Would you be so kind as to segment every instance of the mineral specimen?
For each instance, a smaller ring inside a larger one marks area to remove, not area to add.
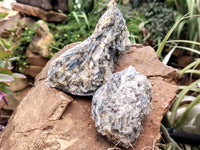
[[[98,89],[95,93],[92,100],[92,117],[95,122],[95,125],[99,133],[107,137],[109,141],[127,148],[132,145],[134,145],[137,139],[140,135],[143,129],[142,124],[144,118],[150,111],[149,105],[151,100],[151,86],[149,82],[146,77],[138,72],[130,65],[128,68],[120,72],[114,73],[103,86]]]
[[[108,9],[99,20],[94,32],[94,33],[79,45],[67,51],[51,63],[48,71],[48,75],[49,85],[56,88],[68,93],[75,94],[73,95],[88,96],[93,95],[96,90],[110,77],[113,71],[115,63],[119,54],[123,54],[125,51],[129,49],[130,45],[129,37],[129,33],[125,25],[125,21],[119,9],[114,6],[108,7]]]

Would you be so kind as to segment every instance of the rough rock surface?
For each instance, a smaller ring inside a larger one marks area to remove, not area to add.
[[[25,68],[24,70],[24,74],[27,75],[32,76],[30,77],[35,77],[42,71],[43,67],[41,66],[34,65],[30,65],[29,68]]]
[[[124,147],[127,148],[135,144],[136,140],[140,135],[143,129],[142,124],[143,120],[147,114],[149,114],[150,110],[151,92],[151,86],[149,82],[146,77],[138,72],[130,65],[128,68],[120,72],[112,74],[110,78],[96,91],[92,99],[92,117],[95,122],[95,125],[99,133],[107,137],[109,141]]]
[[[29,80],[26,78],[24,79],[16,79],[10,83],[9,87],[11,90],[15,92],[18,91],[25,89],[29,84]]]
[[[60,149],[75,150],[79,149],[86,150],[105,150],[115,146],[109,142],[97,132],[93,121],[91,117],[91,98],[87,98],[73,97],[74,101],[67,107],[66,111],[62,112],[60,119],[52,121],[48,120],[49,116],[51,116],[59,106],[62,106],[63,101],[71,98],[64,93],[61,92],[49,87],[44,83],[47,77],[47,73],[50,62],[61,54],[77,44],[76,42],[67,46],[53,57],[36,79],[35,85],[28,94],[22,101],[15,112],[10,119],[8,124],[5,129],[0,135],[0,150],[26,150],[33,148],[42,150],[53,149]],[[166,113],[172,104],[178,90],[178,86],[173,84],[177,75],[177,70],[164,65],[159,61],[156,52],[150,47],[137,48],[131,47],[130,51],[118,59],[117,65],[114,71],[121,71],[131,65],[138,71],[145,75],[146,75],[152,86],[152,99],[150,107],[151,111],[144,120],[143,125],[143,131],[141,135],[138,139],[135,146],[134,145],[135,150],[141,150],[145,147],[145,150],[152,150],[156,143],[158,143],[161,137],[160,132],[160,126],[163,115]]]
[[[50,10],[54,9],[52,10],[60,10],[67,11],[69,10],[68,5],[68,0],[52,0],[54,1],[50,0],[28,0],[30,1],[24,0],[16,0],[17,2],[33,6],[42,8],[43,9]]]
[[[25,68],[24,70],[24,74],[27,75],[31,76],[32,77],[36,77],[41,71],[48,61],[48,59],[41,56],[40,54],[34,53],[30,50],[32,48],[29,46],[26,51],[26,54],[28,58],[27,59],[27,60],[30,64],[29,68]],[[40,42],[36,43],[38,42],[35,43],[31,43],[34,45],[38,45],[40,48],[39,44],[40,45],[45,48],[47,49],[47,45],[45,46],[38,43],[42,43]],[[40,38],[40,40],[38,41],[40,41],[44,40]],[[34,50],[32,51],[37,51],[35,50]]]
[[[0,20],[0,37],[5,38],[9,38],[10,35],[13,29],[17,27],[17,22],[20,18],[21,20],[21,17],[19,13],[15,11],[6,11],[8,12],[4,11],[9,14],[8,15],[8,17],[7,15],[4,19]],[[1,13],[1,9],[0,7],[0,11]],[[2,12],[4,12],[3,10]]]
[[[130,48],[130,44],[129,37],[129,33],[125,25],[125,21],[119,9],[113,6],[112,6],[106,11],[100,19],[93,34],[89,37],[81,44],[67,51],[58,58],[51,63],[48,73],[49,85],[65,92],[70,93],[76,95],[81,95],[88,96],[93,95],[96,90],[109,78],[113,71],[118,55],[123,53]]]
[[[49,60],[50,59],[45,58],[38,54],[31,52],[28,48],[26,51],[27,58],[28,56],[27,61],[32,65],[44,67]]]
[[[19,27],[24,28],[28,26],[29,28],[29,26],[33,26],[34,24],[37,20],[36,18],[32,17],[24,17],[20,19],[19,23]]]
[[[39,26],[33,38],[33,39],[27,49],[35,53],[39,54],[44,57],[47,57],[50,53],[48,46],[49,45],[53,38],[53,36],[49,30],[48,26],[43,20],[39,20],[38,22],[37,20],[37,23]]]
[[[40,8],[27,5],[18,3],[12,3],[12,9],[16,11],[21,12],[21,13],[33,16],[40,18],[45,21],[54,21],[56,22],[67,21],[67,15],[66,15],[62,13],[57,12],[50,10],[52,11],[47,11]]]

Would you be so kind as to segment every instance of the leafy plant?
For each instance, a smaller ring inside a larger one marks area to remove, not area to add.
[[[145,41],[144,36],[141,31],[144,26],[147,22],[147,20],[144,14],[139,13],[137,10],[133,9],[130,3],[127,3],[122,5],[118,4],[117,6],[121,11],[125,20],[126,20],[126,24],[128,31],[129,29],[130,35],[130,39],[132,43],[141,43]]]
[[[49,51],[50,49],[51,53],[49,56],[50,59],[55,53],[61,49],[66,45],[74,42],[86,40],[85,39],[88,37],[93,33],[95,27],[98,20],[103,12],[96,14],[96,9],[94,9],[90,12],[88,13],[81,11],[83,10],[72,11],[68,16],[68,22],[57,23],[48,23],[48,26],[51,32],[54,35],[54,39],[53,40],[49,46]]]
[[[130,2],[133,6],[135,9],[135,7],[139,7],[142,3],[149,3],[154,1],[152,0],[130,0]]]
[[[12,49],[14,49],[14,47],[12,47],[10,43],[6,43],[4,40],[0,39],[1,44],[0,55],[0,100],[3,99],[7,105],[8,103],[5,97],[5,94],[12,96],[14,99],[15,97],[14,93],[7,87],[9,86],[8,83],[13,81],[17,78],[27,78],[23,75],[18,73],[14,73],[11,71],[13,68],[11,62],[19,58],[15,57],[10,57],[12,53]]]
[[[178,26],[176,30],[177,39],[182,39],[184,38],[186,40],[195,41],[199,42],[200,40],[200,18],[198,17],[191,17],[200,13],[200,11],[199,7],[200,1],[198,0],[176,0],[174,1],[178,10],[178,12],[176,16],[176,20],[179,20],[184,14],[189,13],[190,18],[187,20],[181,22]],[[196,46],[192,44],[189,46],[193,48]],[[198,48],[200,47],[195,47]]]
[[[0,21],[8,15],[7,13],[0,12]]]
[[[153,2],[151,3],[144,3],[136,10],[139,12],[144,15],[147,20],[144,26],[148,31],[150,33],[149,38],[152,37],[151,43],[148,44],[154,46],[157,44],[161,42],[161,41],[174,23],[174,10],[170,7],[168,7],[165,3],[159,2]]]
[[[54,38],[50,45],[49,44],[49,49],[51,52],[50,56],[48,57],[50,58],[58,51],[64,47],[66,45],[74,42],[81,41],[82,41],[88,37],[93,32],[94,26],[90,25],[90,29],[89,29],[87,24],[83,23],[85,21],[81,20],[84,18],[80,18],[82,24],[81,26],[73,19],[68,19],[70,20],[68,23],[64,22],[60,24],[48,23],[48,25],[50,29],[54,36]],[[74,16],[70,15],[69,18],[73,17]]]
[[[169,126],[175,128],[196,133],[200,132],[198,123],[200,118],[200,111],[196,111],[200,109],[199,101],[200,103],[200,79],[197,80],[192,82],[190,85],[186,86],[180,86],[180,91],[172,107],[170,112],[167,113],[166,117],[168,121]],[[187,14],[181,18],[174,24],[160,44],[157,50],[157,53],[160,58],[164,49],[167,44],[172,47],[171,51],[167,54],[163,60],[165,64],[167,64],[173,52],[178,48],[180,48],[196,54],[196,55],[200,55],[199,51],[195,49],[184,46],[179,46],[179,43],[191,44],[200,45],[200,43],[198,42],[186,40],[168,40],[173,33],[175,29],[181,22],[187,19],[190,19],[191,15]],[[184,68],[180,71],[180,77],[181,75],[190,73],[191,75],[196,74],[200,74],[200,70],[196,69],[197,66],[200,65],[200,60],[198,57],[196,60]],[[192,99],[188,99],[189,97],[191,98],[192,96]],[[197,16],[193,16],[191,17],[195,17]]]
[[[93,8],[95,3],[96,3],[96,0],[69,0],[68,3],[70,10],[70,12],[74,11],[75,12],[81,11],[86,13],[90,12]]]
[[[162,41],[159,45],[158,50],[157,48],[157,53],[160,58],[161,56],[162,51],[163,53],[164,47],[167,43],[182,43],[193,44],[200,45],[200,43],[199,42],[184,40],[168,40],[174,31],[181,22],[185,20],[190,18],[191,17],[197,17],[200,15],[195,15],[191,16],[188,14],[185,15],[177,21],[176,22],[171,28],[166,35]],[[191,48],[183,47],[179,46],[179,48],[181,48],[185,50],[190,50],[188,51],[194,52],[198,54],[199,54],[199,51]]]
[[[12,35],[10,40],[16,43],[16,45],[15,49],[13,49],[12,57],[18,57],[18,59],[12,62],[15,67],[14,66],[14,71],[17,72],[23,73],[24,69],[29,67],[29,62],[27,60],[26,50],[32,39],[37,30],[38,26],[36,23],[32,25],[34,26],[26,26],[22,31],[22,33],[18,34],[17,35],[16,28],[12,33]]]

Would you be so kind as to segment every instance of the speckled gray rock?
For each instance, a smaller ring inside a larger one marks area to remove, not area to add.
[[[95,122],[95,125],[99,133],[106,136],[109,141],[127,148],[131,145],[134,145],[137,139],[140,135],[142,131],[142,123],[144,118],[150,111],[149,105],[151,100],[151,86],[149,82],[146,77],[138,72],[130,65],[128,68],[120,72],[114,73],[103,86],[98,89],[95,93],[92,100],[92,117]]]
[[[75,94],[73,95],[88,96],[93,95],[96,90],[110,77],[113,71],[115,63],[119,54],[123,54],[125,51],[129,49],[130,45],[129,37],[129,33],[125,25],[125,21],[119,9],[113,6],[111,6],[104,14],[100,19],[95,29],[94,33],[83,42],[79,45],[67,51],[51,63],[48,71],[48,75],[49,85],[56,88],[68,93]]]

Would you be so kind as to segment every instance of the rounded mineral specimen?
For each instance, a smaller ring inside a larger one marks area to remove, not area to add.
[[[60,56],[51,63],[48,71],[48,75],[49,85],[65,92],[70,93],[76,95],[84,96],[88,96],[93,95],[96,90],[110,77],[113,71],[118,55],[123,53],[130,48],[130,44],[129,37],[129,33],[125,25],[125,21],[119,9],[113,6],[108,9],[100,19],[93,34],[84,41],[79,45],[67,51]]]
[[[149,82],[146,77],[138,72],[130,65],[128,68],[120,72],[114,73],[103,86],[98,89],[95,93],[92,100],[92,117],[95,122],[95,125],[99,133],[107,137],[109,141],[124,147],[127,148],[131,145],[134,145],[137,139],[140,135],[143,129],[142,124],[144,118],[150,111],[149,105],[151,100],[151,86]]]

